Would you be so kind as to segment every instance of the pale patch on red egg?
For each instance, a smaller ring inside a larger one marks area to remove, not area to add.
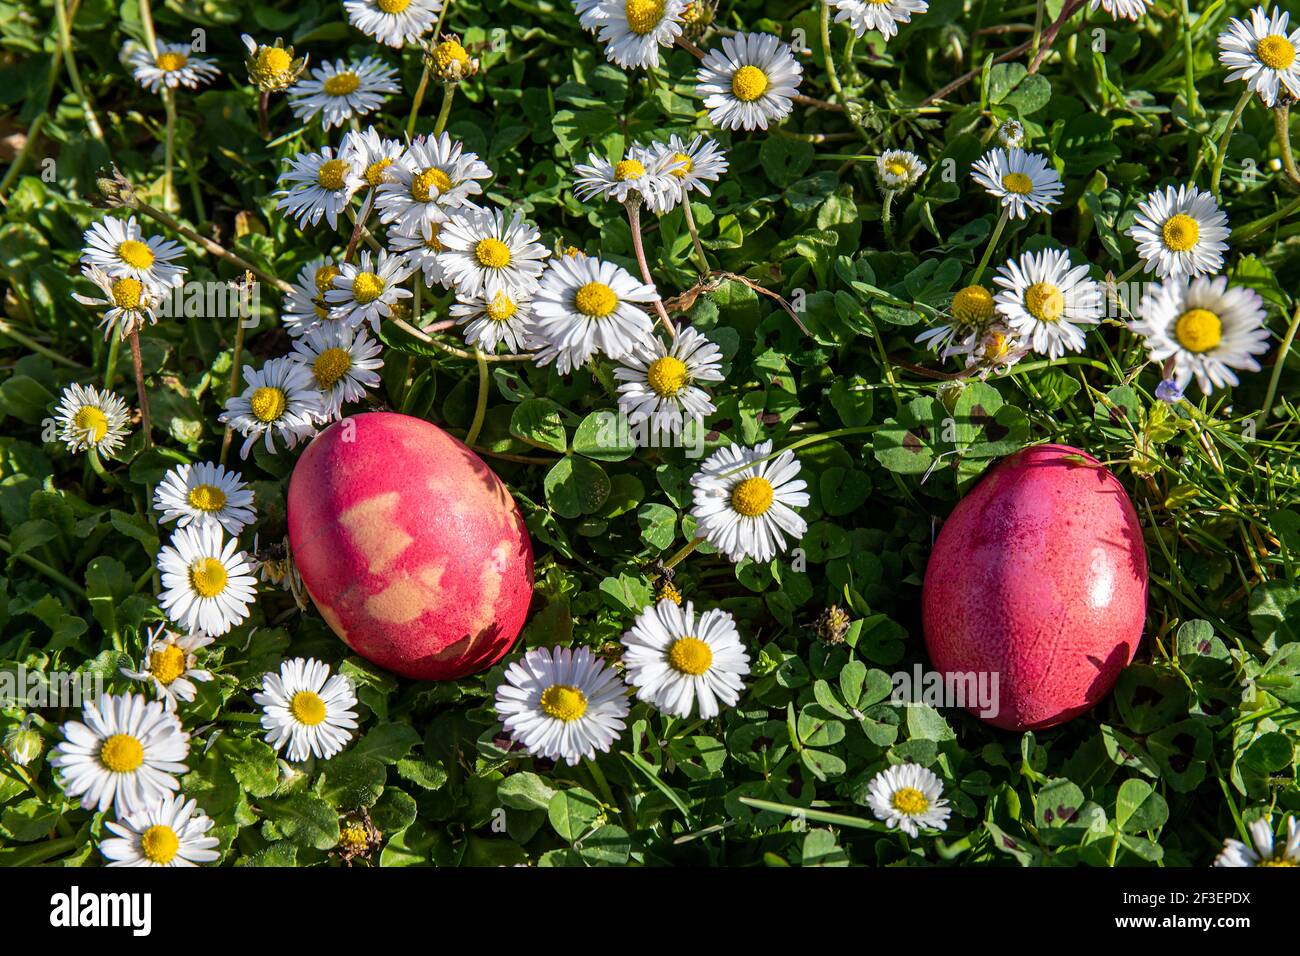
[[[396,522],[395,513],[401,497],[399,492],[394,491],[376,495],[350,507],[340,515],[338,521],[367,562],[371,573],[380,574],[398,557],[402,554],[413,540]]]

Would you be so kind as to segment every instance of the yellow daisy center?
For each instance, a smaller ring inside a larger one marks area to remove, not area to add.
[[[259,50],[257,58],[259,69],[264,73],[275,75],[281,75],[289,71],[292,65],[292,59],[284,49],[277,47],[264,47]]]
[[[354,73],[350,71],[344,71],[335,74],[324,81],[323,89],[326,94],[332,96],[345,96],[356,91],[360,84],[360,78]]]
[[[683,599],[680,590],[674,585],[670,583],[662,582],[656,590],[656,601],[662,601],[666,600],[680,606]]]
[[[149,672],[157,681],[165,686],[169,685],[184,674],[186,670],[186,652],[174,644],[168,644],[150,654]]]
[[[1058,287],[1050,283],[1040,282],[1032,285],[1024,292],[1024,306],[1035,319],[1045,322],[1057,322],[1064,313],[1065,305],[1064,296]]]
[[[625,159],[616,164],[614,171],[614,178],[619,181],[625,181],[637,179],[645,175],[646,170],[643,164],[639,161],[635,159]]]
[[[428,202],[436,189],[438,193],[447,192],[452,188],[453,184],[448,174],[441,169],[431,166],[412,178],[410,190],[413,198],[420,202]]]
[[[134,268],[143,270],[151,267],[155,260],[154,254],[147,244],[136,240],[124,240],[117,248],[118,257],[125,263]]]
[[[210,484],[198,484],[188,492],[188,502],[192,507],[205,512],[213,512],[220,511],[226,504],[228,496],[219,488]]]
[[[187,63],[187,58],[185,54],[178,52],[166,52],[159,54],[156,58],[156,64],[157,68],[166,72],[173,72],[181,69],[185,67]]]
[[[345,184],[347,174],[350,168],[347,162],[341,159],[332,159],[321,164],[318,171],[318,182],[321,187],[327,190],[336,191],[343,189]]]
[[[365,170],[364,177],[367,182],[370,186],[377,186],[383,182],[387,169],[393,164],[393,160],[385,157],[369,165]]]
[[[1222,324],[1218,315],[1206,309],[1195,308],[1183,313],[1177,320],[1175,326],[1175,335],[1179,343],[1187,350],[1194,353],[1208,352],[1218,346],[1222,338]]]
[[[1162,228],[1162,237],[1165,247],[1175,252],[1184,252],[1189,250],[1197,244],[1200,234],[1199,224],[1191,216],[1180,213],[1167,219]]]
[[[430,223],[429,235],[424,241],[424,245],[428,248],[437,251],[443,251],[445,247],[438,237],[441,231],[442,223]]]
[[[684,153],[675,153],[672,158],[677,165],[671,170],[672,175],[680,179],[684,179],[692,171],[694,166],[692,158],[688,155]]]
[[[1033,183],[1029,176],[1022,173],[1012,172],[1003,175],[1001,182],[1004,188],[1008,191],[1016,194],[1023,195],[1029,194],[1033,188]]]
[[[319,294],[323,296],[328,290],[334,288],[333,283],[334,279],[341,274],[339,268],[333,265],[325,265],[316,270],[314,280],[315,286]]]
[[[434,52],[434,57],[437,67],[445,73],[453,63],[466,63],[470,56],[461,43],[455,40],[446,40],[437,45]]]
[[[626,0],[625,7],[625,13],[629,28],[634,34],[641,35],[649,33],[658,25],[664,14],[664,0]]]
[[[752,102],[760,98],[765,92],[769,85],[769,80],[766,74],[760,69],[752,65],[746,65],[737,70],[732,76],[731,87],[734,97],[743,102]]]
[[[1277,858],[1262,860],[1256,865],[1260,867],[1295,867],[1300,866],[1297,862],[1285,858],[1279,857]]]
[[[655,360],[647,367],[647,383],[655,394],[661,397],[672,397],[684,388],[688,380],[687,366],[680,360],[672,356],[665,356]]]
[[[358,304],[365,305],[377,300],[384,290],[385,286],[384,280],[375,273],[362,271],[358,273],[353,280],[352,290],[354,299]]]
[[[479,240],[475,247],[475,257],[479,264],[488,268],[498,269],[506,267],[511,261],[511,255],[509,247],[499,239],[489,237]]]
[[[886,171],[892,176],[898,178],[904,178],[908,176],[909,172],[909,168],[906,163],[898,159],[888,161],[885,165]]]
[[[754,476],[745,479],[736,484],[731,493],[730,502],[732,509],[745,517],[758,517],[765,513],[774,501],[774,488],[768,480],[760,476]]]
[[[704,674],[712,664],[713,654],[708,644],[694,637],[687,636],[675,640],[668,651],[667,660],[671,667],[684,675],[697,676]]]
[[[102,745],[99,754],[100,763],[111,772],[118,773],[132,772],[141,766],[144,760],[143,745],[133,736],[119,733],[108,737]]]
[[[1274,70],[1285,70],[1290,67],[1296,58],[1296,50],[1288,38],[1279,34],[1274,34],[1260,39],[1255,48],[1256,55],[1263,65]]]
[[[587,697],[579,688],[566,685],[556,684],[547,688],[541,695],[540,704],[542,711],[550,717],[567,722],[577,720],[585,714],[587,707]]]
[[[314,692],[304,690],[296,693],[290,701],[289,709],[295,721],[308,726],[314,726],[323,722],[326,716],[326,705],[322,698]]]
[[[954,295],[951,311],[958,324],[965,326],[981,325],[992,317],[994,306],[993,298],[989,290],[981,285],[976,284],[964,288]]]
[[[143,856],[152,863],[160,865],[165,865],[173,860],[179,849],[179,838],[173,829],[165,825],[158,824],[150,827],[141,835],[140,850]]]
[[[110,294],[115,305],[120,308],[130,310],[136,309],[140,305],[143,289],[143,283],[133,277],[123,277],[112,281]]]
[[[369,842],[369,835],[366,829],[360,822],[343,825],[340,829],[339,845],[343,847],[356,848],[366,846]]]
[[[392,15],[401,14],[409,5],[412,0],[377,0],[377,5],[382,12]]]
[[[76,414],[73,420],[75,427],[84,432],[86,437],[92,444],[97,443],[105,437],[108,427],[107,417],[102,410],[94,406],[87,405],[82,407]]]
[[[189,577],[192,588],[200,597],[207,599],[213,598],[220,594],[225,589],[228,579],[227,571],[221,561],[212,557],[202,557],[194,562],[189,568]]]
[[[345,376],[352,366],[352,358],[346,349],[339,347],[333,347],[320,353],[313,363],[313,374],[320,390],[330,390],[339,380]]]
[[[517,304],[503,293],[498,292],[485,308],[485,313],[488,318],[497,322],[504,322],[513,317],[517,310]]]
[[[611,314],[616,308],[618,304],[618,297],[609,286],[597,281],[590,281],[577,290],[574,301],[575,307],[581,314],[594,318],[602,318]]]
[[[913,816],[924,813],[930,808],[930,802],[924,794],[915,788],[905,787],[896,791],[891,798],[892,806],[902,814]]]
[[[268,386],[262,386],[255,390],[250,399],[250,408],[254,416],[263,423],[270,423],[279,419],[285,412],[287,405],[287,397],[284,391],[278,387]]]

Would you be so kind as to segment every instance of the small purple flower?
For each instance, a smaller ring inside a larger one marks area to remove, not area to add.
[[[1155,397],[1160,400],[1173,405],[1183,399],[1183,392],[1174,379],[1164,379],[1157,387],[1155,391]]]

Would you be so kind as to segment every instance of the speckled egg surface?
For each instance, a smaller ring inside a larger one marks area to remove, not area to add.
[[[379,412],[355,415],[332,425],[314,439],[296,464],[289,486],[287,509],[291,550],[310,596],[327,624],[360,656],[399,675],[422,679],[449,679],[485,669],[506,654],[524,624],[532,594],[532,549],[524,522],[507,488],[489,467],[466,446],[431,423],[402,414]]]
[[[951,513],[938,536],[926,570],[922,597],[925,640],[934,669],[944,673],[998,673],[998,714],[984,718],[997,727],[1016,730],[1044,728],[1060,724],[1092,708],[1112,689],[1121,670],[1133,659],[1144,629],[1148,562],[1134,506],[1118,480],[1091,456],[1070,446],[1040,445],[1023,450],[995,465]]]

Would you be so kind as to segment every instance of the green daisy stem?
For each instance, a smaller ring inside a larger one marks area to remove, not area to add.
[[[1284,171],[1293,184],[1300,186],[1300,172],[1297,168],[1292,150],[1289,126],[1289,120],[1290,102],[1283,98],[1274,109],[1274,115],[1275,133],[1281,154]]]
[[[146,448],[152,447],[150,411],[145,383],[143,364],[139,340],[138,330],[132,330],[129,335],[129,339],[137,387],[137,395],[141,413],[142,427]]]
[[[106,485],[116,485],[117,483],[109,473],[107,472],[96,448],[93,446],[87,449],[87,461],[91,469],[100,480]]]
[[[0,183],[0,196],[5,195],[18,176],[38,142],[41,131],[49,117],[47,113],[41,113],[31,124],[28,130],[26,138],[21,149],[9,167]]]
[[[86,599],[86,589],[61,572],[26,553],[20,553],[15,557],[18,561],[39,572],[55,583],[65,588],[71,593]],[[12,546],[7,539],[0,537],[0,551],[12,554]]]
[[[711,269],[699,238],[698,231],[693,215],[689,195],[683,197],[682,206],[686,224],[692,240],[694,250],[702,275],[709,275]]]
[[[881,221],[887,243],[892,248],[894,244],[894,239],[892,213],[893,200],[896,194],[896,190],[888,189],[884,191],[882,206]]]
[[[444,131],[450,115],[452,103],[454,99],[457,84],[451,83],[445,85],[442,101],[433,132],[433,136],[438,136]]]
[[[664,568],[669,570],[673,568],[693,552],[706,540],[702,537],[694,537],[684,546],[664,563]]]
[[[430,76],[430,67],[428,57],[426,54],[420,80],[415,92],[411,110],[406,126],[406,133],[408,141],[413,138],[416,121],[426,93]]]
[[[0,318],[0,336],[10,339],[26,348],[55,362],[71,368],[80,368],[79,363],[56,351],[36,341],[18,330],[5,320]]]
[[[1300,305],[1297,305],[1282,342],[1272,371],[1264,402],[1262,407],[1259,421],[1261,425],[1266,421],[1270,413],[1278,388],[1282,372],[1300,324]]]
[[[1188,0],[1181,0],[1181,18],[1180,25],[1183,50],[1184,72],[1184,94],[1187,105],[1189,116],[1194,117],[1201,111],[1195,85],[1194,58],[1192,30],[1192,22]]]
[[[1229,144],[1238,123],[1246,107],[1254,95],[1252,90],[1247,89],[1240,98],[1233,111],[1217,146],[1216,155],[1212,170],[1211,181],[1211,191],[1217,199],[1220,194],[1220,184],[1223,167],[1226,159]]]
[[[102,129],[89,99],[84,90],[76,64],[72,48],[70,17],[64,0],[55,0],[55,10],[61,51],[70,82],[81,104],[86,124],[95,140],[108,151]]]
[[[1253,238],[1275,223],[1287,218],[1293,213],[1300,209],[1300,196],[1286,205],[1272,213],[1252,222],[1233,230],[1229,237],[1229,242],[1244,242]]]
[[[474,355],[478,369],[478,393],[474,417],[465,439],[467,445],[474,445],[482,428],[486,412],[489,392],[490,377],[486,358],[481,350],[476,347],[474,351]]]
[[[989,262],[1005,228],[1009,218],[1008,210],[1004,208],[1000,217],[995,227],[981,259],[972,276],[969,284],[977,284]]]
[[[653,288],[654,284],[646,259],[640,225],[640,196],[625,203],[630,225],[631,236],[636,257],[644,282]],[[654,303],[660,321],[672,338],[676,338],[677,332],[657,292]]]
[[[103,383],[106,390],[111,390],[120,351],[121,335],[111,335],[104,371]]]
[[[820,8],[820,38],[831,90],[837,95],[842,94],[842,90],[833,55],[830,36],[831,31],[829,4],[823,0],[818,0]]]
[[[242,356],[245,334],[245,323],[241,318],[237,323],[227,398],[231,398],[238,394],[242,370]],[[224,430],[219,459],[219,463],[225,465],[233,439],[233,429],[228,423]]]
[[[360,214],[355,217],[354,224],[345,253],[344,262],[352,263],[355,257],[356,250],[371,213],[377,188],[372,186],[368,191]]]
[[[1030,52],[1031,59],[1038,54],[1041,43],[1043,25],[1045,14],[1045,0],[1037,0],[1035,10],[1035,17],[1031,41]]]
[[[179,202],[174,186],[175,144],[176,109],[174,92],[168,88],[162,92],[165,112],[163,199],[164,209],[172,213],[179,209]]]
[[[604,801],[610,808],[619,809],[619,806],[603,772],[599,767],[596,761],[590,758],[584,758],[584,764],[588,770],[597,790]]]

